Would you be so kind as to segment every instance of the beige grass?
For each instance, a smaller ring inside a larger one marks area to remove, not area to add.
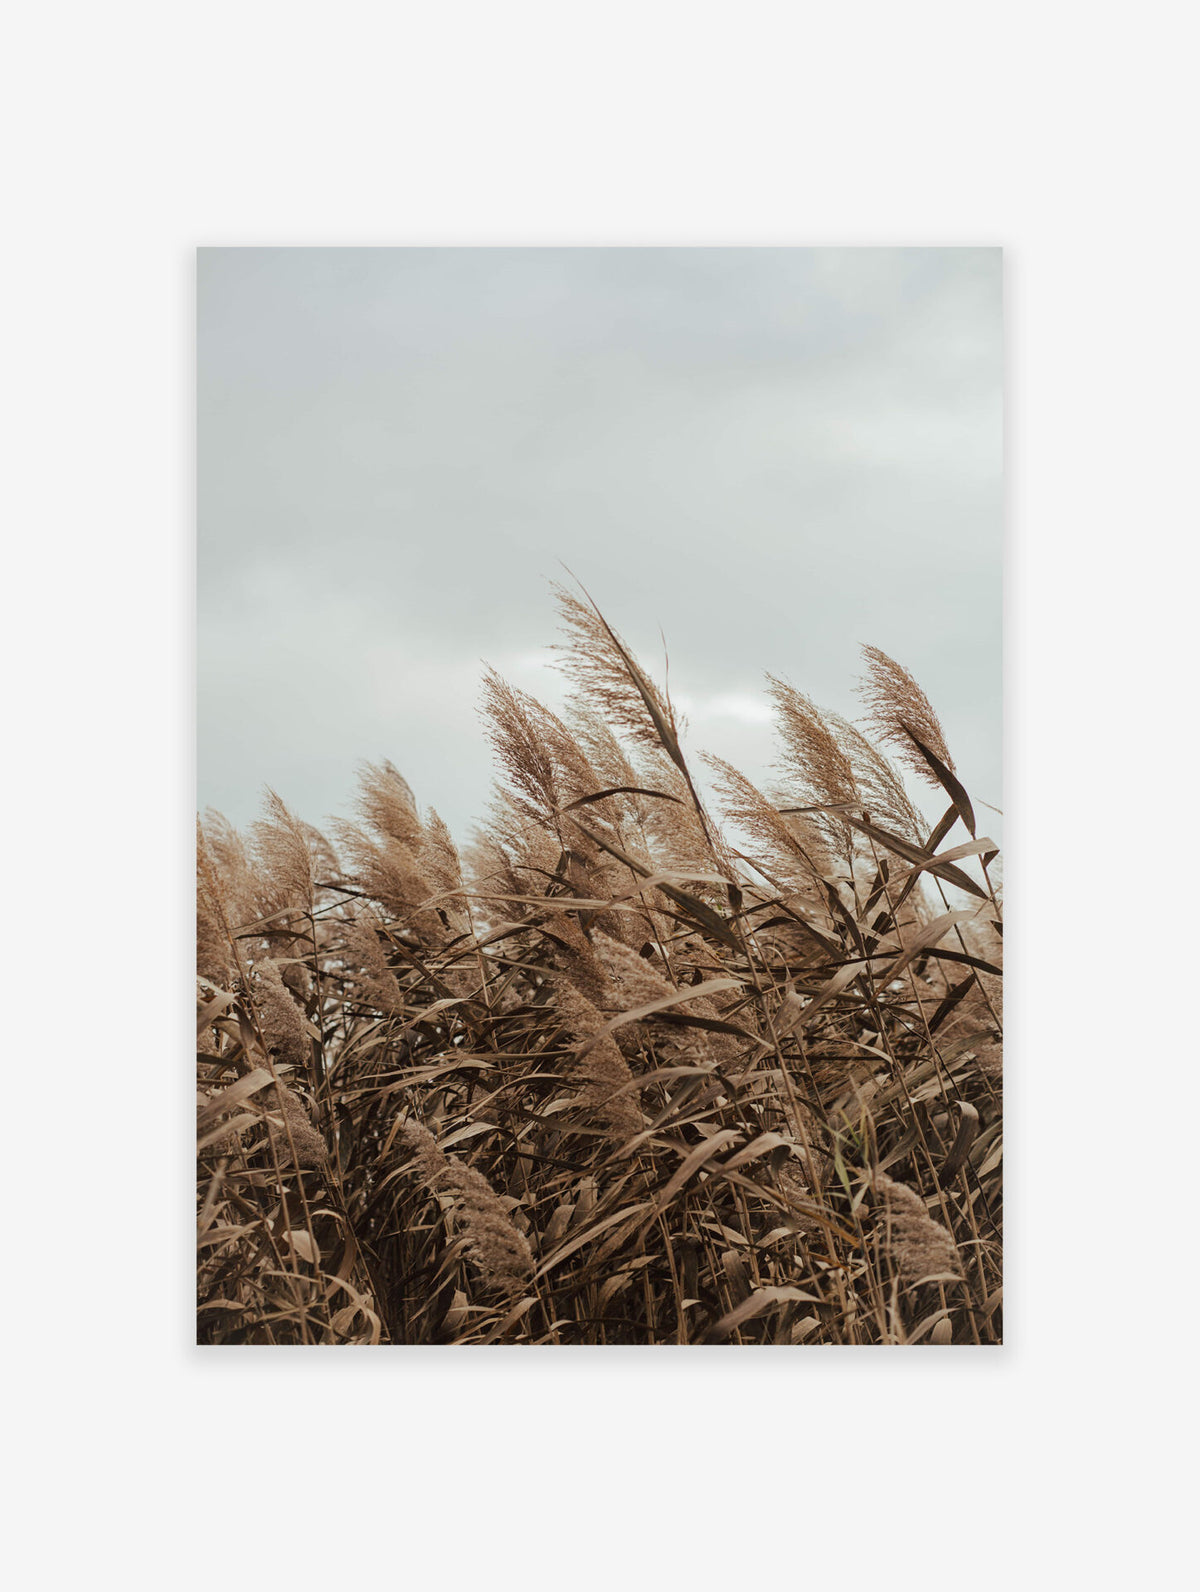
[[[262,822],[244,840],[215,814],[201,826],[198,869],[199,1341],[211,1344],[981,1344],[1001,1341],[1000,909],[992,841],[981,837],[935,712],[909,674],[877,649],[866,649],[867,734],[776,680],[769,682],[779,735],[778,788],[762,792],[727,764],[709,760],[721,812],[705,807],[670,699],[584,597],[562,592],[566,666],[578,695],[565,719],[489,674],[483,697],[500,776],[490,821],[462,864],[448,832],[389,764],[363,768],[358,825],[341,826],[332,844],[269,792]],[[947,815],[929,834],[886,746],[915,774],[946,791]]]

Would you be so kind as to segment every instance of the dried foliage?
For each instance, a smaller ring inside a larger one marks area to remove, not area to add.
[[[993,841],[974,838],[973,814],[932,709],[912,679],[881,652],[867,649],[871,738],[778,680],[769,682],[780,740],[780,789],[764,793],[726,763],[707,759],[722,825],[705,809],[669,698],[586,600],[561,592],[568,673],[580,694],[563,719],[489,673],[483,703],[500,777],[490,820],[461,861],[448,831],[388,763],[362,767],[358,817],[329,840],[294,817],[273,792],[247,844],[216,814],[200,824],[198,852],[198,1337],[206,1344],[987,1344],[1001,1338],[1001,919]],[[945,789],[951,805],[930,834],[879,742]]]
[[[863,646],[862,651],[869,670],[859,690],[869,710],[868,723],[880,741],[895,746],[900,757],[921,779],[936,785],[938,779],[914,743],[921,743],[953,773],[954,767],[937,714],[912,675],[883,651],[873,646]]]

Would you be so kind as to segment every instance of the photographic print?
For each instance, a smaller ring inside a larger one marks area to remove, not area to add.
[[[1003,253],[995,248],[216,248],[198,251],[197,1342],[213,1346],[974,1347],[1002,1342],[1002,853]]]

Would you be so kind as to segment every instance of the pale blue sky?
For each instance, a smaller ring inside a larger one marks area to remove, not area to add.
[[[630,249],[202,249],[199,256],[199,800],[244,826],[268,782],[310,822],[347,810],[357,760],[389,757],[462,840],[488,801],[491,758],[476,715],[482,660],[551,703],[562,699],[546,648],[557,639],[548,583],[569,564],[653,672],[661,674],[660,627],[669,646],[672,694],[689,712],[689,747],[717,752],[767,782],[773,742],[761,688],[764,670],[783,675],[819,702],[855,717],[859,641],[880,645],[914,672],[937,707],[962,777],[980,799],[1001,804],[1002,258],[999,249]]]

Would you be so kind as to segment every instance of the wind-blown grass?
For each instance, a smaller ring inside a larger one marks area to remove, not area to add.
[[[462,863],[446,828],[388,763],[363,768],[358,821],[326,839],[269,792],[262,822],[244,839],[215,814],[198,829],[198,1336],[207,1344],[981,1344],[1001,1341],[1001,914],[993,842],[981,836],[935,712],[909,674],[875,648],[866,649],[870,736],[774,679],[780,788],[764,794],[727,763],[707,760],[720,815],[705,807],[671,701],[588,601],[560,592],[575,699],[563,718],[489,673],[483,704],[500,776],[490,818]],[[884,745],[948,798],[946,816],[929,832]]]

